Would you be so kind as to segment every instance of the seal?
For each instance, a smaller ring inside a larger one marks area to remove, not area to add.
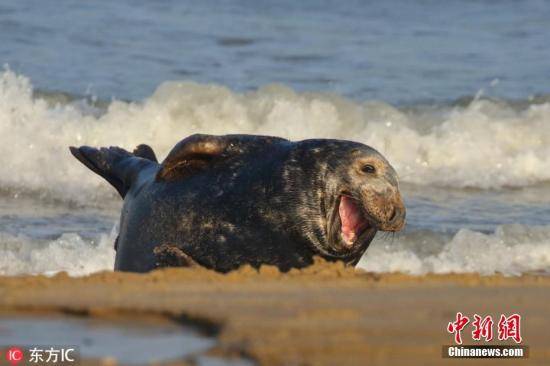
[[[115,270],[143,272],[164,266],[180,266],[197,265],[224,272],[249,264],[256,268],[264,264],[274,265],[283,271],[312,265],[314,256],[318,255],[328,260],[341,260],[353,266],[357,263],[378,231],[399,231],[404,227],[406,211],[399,190],[396,172],[383,156],[372,148],[357,142],[328,139],[312,139],[294,142],[278,137],[248,135],[230,135],[220,136],[197,134],[183,139],[170,152],[162,163],[158,163],[153,151],[148,145],[140,145],[132,153],[117,147],[98,149],[86,146],[69,148],[73,155],[86,166],[109,182],[124,200],[120,221],[120,231],[116,243]]]

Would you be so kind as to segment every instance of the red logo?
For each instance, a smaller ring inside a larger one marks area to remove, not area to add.
[[[517,343],[522,343],[521,328],[521,316],[518,314],[513,314],[507,317],[503,314],[501,314],[500,319],[497,325],[498,329],[498,340],[505,340],[512,339]],[[474,319],[471,325],[473,327],[472,334],[472,339],[476,341],[484,340],[486,342],[492,341],[494,337],[493,330],[494,321],[490,315],[483,317],[477,314],[474,314]],[[461,332],[470,321],[469,317],[464,315],[460,312],[457,312],[455,321],[448,323],[447,330],[450,333],[454,335],[455,344],[462,344],[462,337]]]
[[[499,321],[498,326],[498,340],[506,340],[511,337],[516,343],[521,343],[522,339],[520,330],[521,324],[521,316],[517,314],[514,314],[508,317],[502,314]]]
[[[458,344],[462,344],[461,332],[462,330],[469,322],[470,321],[468,317],[463,315],[460,311],[456,314],[456,318],[455,322],[449,322],[447,329],[448,333],[454,333],[455,337],[455,343]]]
[[[23,352],[20,348],[14,347],[9,348],[6,353],[6,358],[9,363],[13,366],[15,366],[20,362],[23,360]]]
[[[493,321],[491,316],[489,315],[483,318],[477,314],[474,315],[475,320],[472,324],[474,328],[472,332],[472,340],[479,340],[482,338],[484,338],[486,342],[490,342],[493,338]]]

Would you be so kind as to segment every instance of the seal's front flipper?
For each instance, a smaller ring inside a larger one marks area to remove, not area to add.
[[[140,171],[146,167],[156,163],[156,158],[151,148],[146,145],[139,145],[135,155],[121,148],[116,147],[102,148],[98,149],[87,146],[75,147],[70,147],[71,154],[91,170],[105,179],[117,190],[123,199]]]
[[[162,166],[157,175],[157,180],[164,181],[171,181],[187,177],[206,169],[213,163],[221,158],[227,144],[221,137],[209,135],[196,134],[188,137],[177,144],[170,152],[161,165]]]
[[[156,260],[156,268],[169,267],[194,267],[199,266],[190,256],[183,252],[180,248],[175,245],[167,244],[163,244],[154,248],[153,252],[155,256]]]

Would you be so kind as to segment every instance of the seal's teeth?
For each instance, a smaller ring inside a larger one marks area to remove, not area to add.
[[[348,246],[352,246],[354,243],[356,239],[356,236],[354,232],[352,232],[349,236],[343,233],[342,231],[342,236],[341,234],[344,244],[346,244]]]

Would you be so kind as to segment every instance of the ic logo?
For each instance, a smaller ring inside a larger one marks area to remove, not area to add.
[[[24,356],[23,352],[20,348],[14,347],[10,347],[6,352],[6,359],[12,366],[16,366],[18,363],[22,361]]]

